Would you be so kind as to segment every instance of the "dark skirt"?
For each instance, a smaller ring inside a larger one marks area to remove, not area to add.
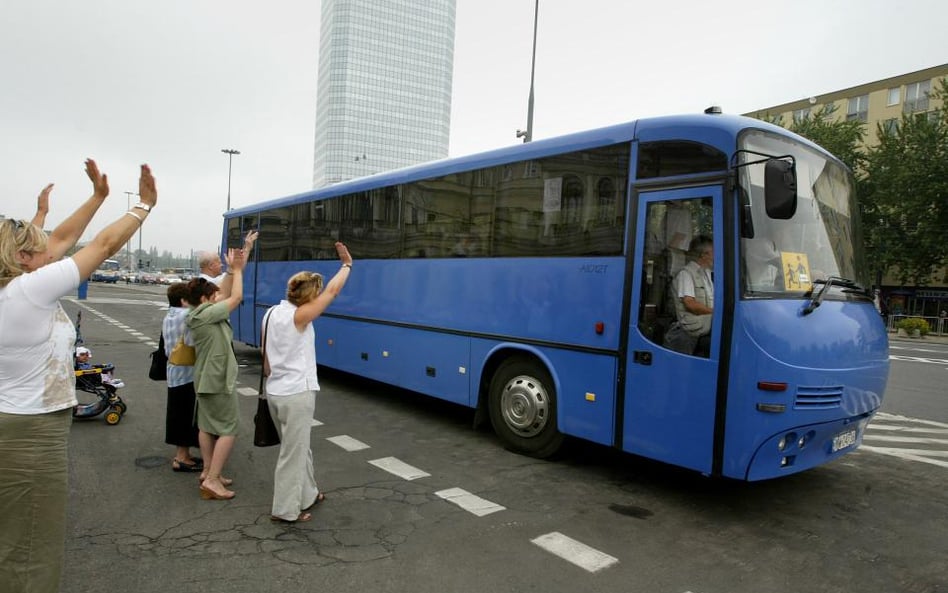
[[[194,382],[168,388],[166,419],[165,443],[181,447],[198,447],[198,431],[195,421],[195,400]]]

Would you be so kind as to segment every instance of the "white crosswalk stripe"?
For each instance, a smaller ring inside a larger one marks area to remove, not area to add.
[[[948,424],[939,422],[883,413],[878,413],[867,428],[860,450],[898,457],[902,459],[948,468]]]
[[[412,480],[430,476],[431,474],[405,463],[394,457],[388,457],[369,461],[368,463],[402,478],[406,480]]]
[[[558,532],[553,532],[534,538],[531,542],[545,550],[578,566],[589,572],[596,572],[618,563],[618,559],[595,549],[585,544]]]
[[[463,509],[479,517],[503,510],[507,508],[477,496],[461,488],[451,488],[435,492],[435,495],[462,508]]]
[[[328,437],[326,440],[335,444],[345,450],[350,452],[362,450],[370,448],[370,446],[348,435],[338,435],[340,436]]]

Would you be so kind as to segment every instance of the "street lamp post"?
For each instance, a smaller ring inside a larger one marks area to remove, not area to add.
[[[538,6],[539,0],[535,0],[535,13],[533,39],[533,46],[531,68],[531,77],[528,104],[527,126],[525,130],[517,130],[516,137],[522,137],[524,143],[532,141],[533,127],[534,95],[534,85],[536,52],[537,32],[538,14]]]
[[[131,252],[131,237],[129,237],[126,247],[127,251],[127,257],[128,269],[130,272],[133,268],[132,264],[133,260]],[[134,196],[138,197],[139,194],[129,191],[125,191],[127,198],[127,210],[131,210],[130,201],[131,197]],[[139,238],[142,237],[140,233],[141,229],[139,229]]]
[[[228,166],[228,180],[227,203],[227,210],[229,211],[231,208],[230,204],[231,202],[231,182],[232,160],[232,156],[241,154],[238,150],[232,149],[221,149],[221,152],[228,154],[229,165]]]

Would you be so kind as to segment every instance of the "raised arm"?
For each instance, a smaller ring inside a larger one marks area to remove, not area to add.
[[[300,330],[320,316],[341,291],[351,273],[353,260],[346,246],[340,242],[336,242],[335,246],[342,265],[338,271],[315,299],[298,307],[294,315],[294,325]]]
[[[228,266],[228,270],[226,274],[225,282],[228,282],[229,293],[224,297],[223,290],[221,290],[216,302],[226,302],[229,310],[232,311],[236,309],[242,300],[242,282],[243,272],[246,262],[245,256],[242,250],[230,248],[225,259]]]
[[[154,178],[148,165],[142,164],[139,183],[140,205],[135,206],[97,234],[93,240],[72,256],[79,269],[80,278],[88,278],[98,267],[103,261],[118,251],[135,233],[143,223],[150,211],[157,203],[157,192]],[[92,163],[92,168],[98,176],[98,172],[91,160],[87,164]],[[90,179],[94,176],[90,171]],[[104,174],[101,178],[104,184]]]
[[[37,200],[37,210],[31,222],[35,226],[43,230],[45,223],[45,221],[49,211],[49,196],[55,184],[50,183],[39,193]]]
[[[86,172],[93,184],[93,195],[71,215],[54,229],[49,236],[48,247],[48,262],[56,261],[60,259],[76,244],[97,211],[109,193],[109,188],[107,176],[99,171],[94,159],[85,160]]]
[[[233,275],[228,266],[228,272],[225,273],[224,278],[220,283],[217,300],[223,300],[229,298],[233,291]],[[242,255],[244,259],[244,265],[246,265],[246,261],[250,256],[252,252],[253,246],[258,236],[256,231],[252,230],[247,233],[242,251]],[[242,291],[236,291],[239,293]]]

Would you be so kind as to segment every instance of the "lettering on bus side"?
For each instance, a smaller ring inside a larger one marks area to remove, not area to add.
[[[584,264],[580,266],[580,272],[585,273],[599,274],[603,274],[606,272],[608,265],[606,264]]]

